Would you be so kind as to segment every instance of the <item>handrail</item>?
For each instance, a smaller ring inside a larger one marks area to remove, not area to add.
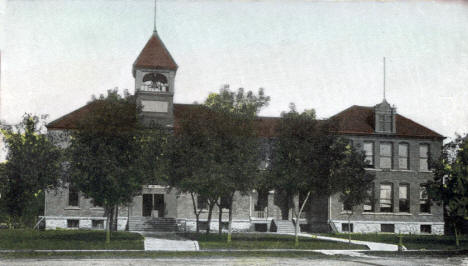
[[[40,216],[40,219],[39,220],[33,228],[33,230],[37,228],[41,222],[45,219],[45,216]]]

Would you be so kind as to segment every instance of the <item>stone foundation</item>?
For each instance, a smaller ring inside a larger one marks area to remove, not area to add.
[[[106,226],[106,217],[45,217],[45,230],[66,229],[89,229],[95,230],[104,229]],[[122,231],[126,229],[127,221],[128,217],[118,217],[117,230]],[[79,224],[78,227],[72,228],[68,228],[67,220],[79,220]],[[94,220],[103,221],[103,228],[92,228],[92,222]]]
[[[393,224],[395,229],[393,233],[410,234],[426,234],[423,232],[421,232],[421,225],[431,225],[431,234],[438,235],[444,235],[444,223],[424,222],[406,222],[384,221],[350,221],[353,226],[353,233],[377,233],[381,232],[381,224]],[[347,224],[349,221],[340,220],[335,220],[331,222],[333,222],[338,232],[347,232],[342,230],[342,224]]]
[[[245,232],[252,231],[251,227],[253,226],[249,220],[233,220],[232,223],[232,231],[235,232]],[[185,222],[185,230],[189,231],[196,231],[196,220],[194,219],[187,219]],[[217,231],[219,227],[219,221],[217,220],[212,220],[210,223],[210,230],[213,231]],[[201,229],[205,230],[206,226],[203,224],[207,224],[207,220],[202,220],[201,218],[200,223],[200,229]],[[223,228],[223,232],[227,232],[228,228],[227,227],[228,221],[221,221],[225,224]]]

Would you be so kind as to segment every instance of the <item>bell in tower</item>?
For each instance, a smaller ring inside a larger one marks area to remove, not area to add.
[[[178,67],[167,49],[155,30],[143,49],[133,64],[133,75],[135,79],[135,94],[137,101],[142,107],[142,113],[143,123],[147,126],[158,124],[167,127],[173,127],[173,109],[174,81],[176,73]]]

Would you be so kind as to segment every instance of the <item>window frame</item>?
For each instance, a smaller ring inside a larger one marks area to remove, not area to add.
[[[425,214],[430,214],[431,212],[431,204],[428,193],[427,192],[427,184],[420,184],[419,193],[419,212]],[[424,195],[423,193],[425,193],[425,197]]]
[[[384,182],[386,183],[380,183],[379,196],[379,211],[383,213],[393,213],[394,211],[394,206],[393,202],[394,194],[393,196],[394,190],[394,188],[393,183]],[[389,185],[390,187],[390,198],[388,199],[390,202],[390,207],[382,207],[382,186],[386,186]]]
[[[367,192],[369,196],[369,202],[364,202],[363,207],[363,212],[369,213],[370,212],[374,212],[375,210],[375,186],[373,183],[371,187]],[[370,206],[370,210],[366,210],[366,206]]]
[[[430,148],[430,144],[428,143],[420,143],[419,146],[419,171],[424,172],[430,171],[429,166]],[[422,156],[421,153],[421,148],[423,147],[427,147],[427,151],[425,156]],[[427,167],[423,169],[422,166],[424,165]],[[422,163],[424,160],[424,164]]]
[[[399,199],[398,201],[399,205],[398,209],[400,213],[410,213],[411,209],[410,198],[410,184],[408,183],[400,183],[399,185],[399,189],[398,196],[399,194]],[[406,187],[406,198],[401,198],[401,196],[400,191],[402,187]],[[402,211],[402,200],[405,200],[406,202],[406,209],[405,207]]]
[[[410,162],[409,158],[410,150],[410,146],[408,142],[402,142],[398,143],[398,168],[402,170],[410,170]],[[402,156],[400,152],[401,150],[401,146],[406,146],[406,156]],[[406,167],[402,167],[401,160],[404,160],[406,163]]]
[[[382,169],[393,169],[393,142],[388,142],[384,141],[379,143],[379,168]],[[390,149],[390,155],[383,155],[382,152],[382,147],[386,145],[389,145]],[[389,159],[390,161],[390,166],[388,167],[382,167],[382,164],[383,160],[381,159]]]
[[[363,144],[363,150],[365,154],[365,161],[366,163],[368,168],[374,168],[375,166],[375,143],[372,141],[364,141]],[[371,151],[370,149],[371,154],[367,154],[366,145],[366,144],[370,144],[371,146]],[[370,160],[366,160],[368,159],[369,156],[371,159],[370,163],[367,163]]]
[[[208,199],[204,197],[197,194],[197,209],[200,210],[207,210],[208,204]]]
[[[80,205],[80,192],[76,186],[70,184],[68,187],[68,195],[67,206],[70,207],[79,207]],[[75,194],[76,194],[76,203],[74,202],[75,200],[74,198],[72,202],[71,194],[72,195]]]
[[[78,228],[79,228],[80,222],[80,220],[78,219],[67,219],[67,228],[73,229]],[[76,226],[73,226],[75,222],[76,222]]]

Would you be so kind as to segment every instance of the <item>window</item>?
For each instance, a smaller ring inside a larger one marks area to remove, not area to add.
[[[268,232],[268,225],[266,224],[260,224],[256,223],[258,224],[254,224],[254,230],[257,232]]]
[[[381,232],[393,233],[395,232],[395,228],[394,224],[381,224]]]
[[[374,165],[374,143],[372,142],[364,142],[364,148],[365,156],[365,160],[369,167],[373,167]]]
[[[420,187],[420,212],[423,213],[430,213],[430,203],[427,192],[427,188],[425,184],[421,184]]]
[[[399,189],[399,212],[408,212],[410,211],[409,196],[409,184],[400,184]]]
[[[384,132],[392,132],[392,115],[388,114],[380,114],[378,115],[379,121],[379,131]]]
[[[69,186],[68,201],[68,206],[79,206],[79,191],[75,186],[71,185]]]
[[[207,199],[205,197],[198,195],[197,198],[197,208],[200,209],[207,209]]]
[[[384,169],[388,169],[392,168],[392,143],[380,143],[380,168]]]
[[[409,169],[409,155],[408,157],[409,151],[409,145],[406,143],[400,143],[399,146],[398,150],[398,154],[399,158],[398,159],[399,165],[399,169]]]
[[[268,190],[264,190],[266,191],[258,191],[257,202],[254,206],[254,210],[257,211],[264,211],[268,204]]]
[[[429,169],[428,165],[429,149],[429,145],[427,144],[420,144],[420,171],[428,171]]]
[[[352,205],[346,202],[343,202],[343,211],[347,211],[351,212],[352,210]]]
[[[342,223],[342,232],[353,232],[353,224],[351,223]]]
[[[393,185],[391,184],[381,184],[380,187],[380,212],[393,212]]]
[[[95,229],[104,229],[104,220],[92,220],[92,228]]]
[[[431,229],[431,225],[420,225],[420,232],[423,233],[431,234],[432,230]]]
[[[142,90],[146,91],[167,92],[169,87],[167,79],[164,75],[157,73],[148,73],[150,74],[146,74],[143,78],[143,84],[141,87]]]
[[[367,191],[368,195],[368,197],[365,202],[363,206],[363,211],[366,212],[373,212],[374,210],[374,186],[373,184],[369,191]]]
[[[68,219],[67,222],[67,227],[70,228],[78,228],[79,226],[79,220],[75,219]]]

